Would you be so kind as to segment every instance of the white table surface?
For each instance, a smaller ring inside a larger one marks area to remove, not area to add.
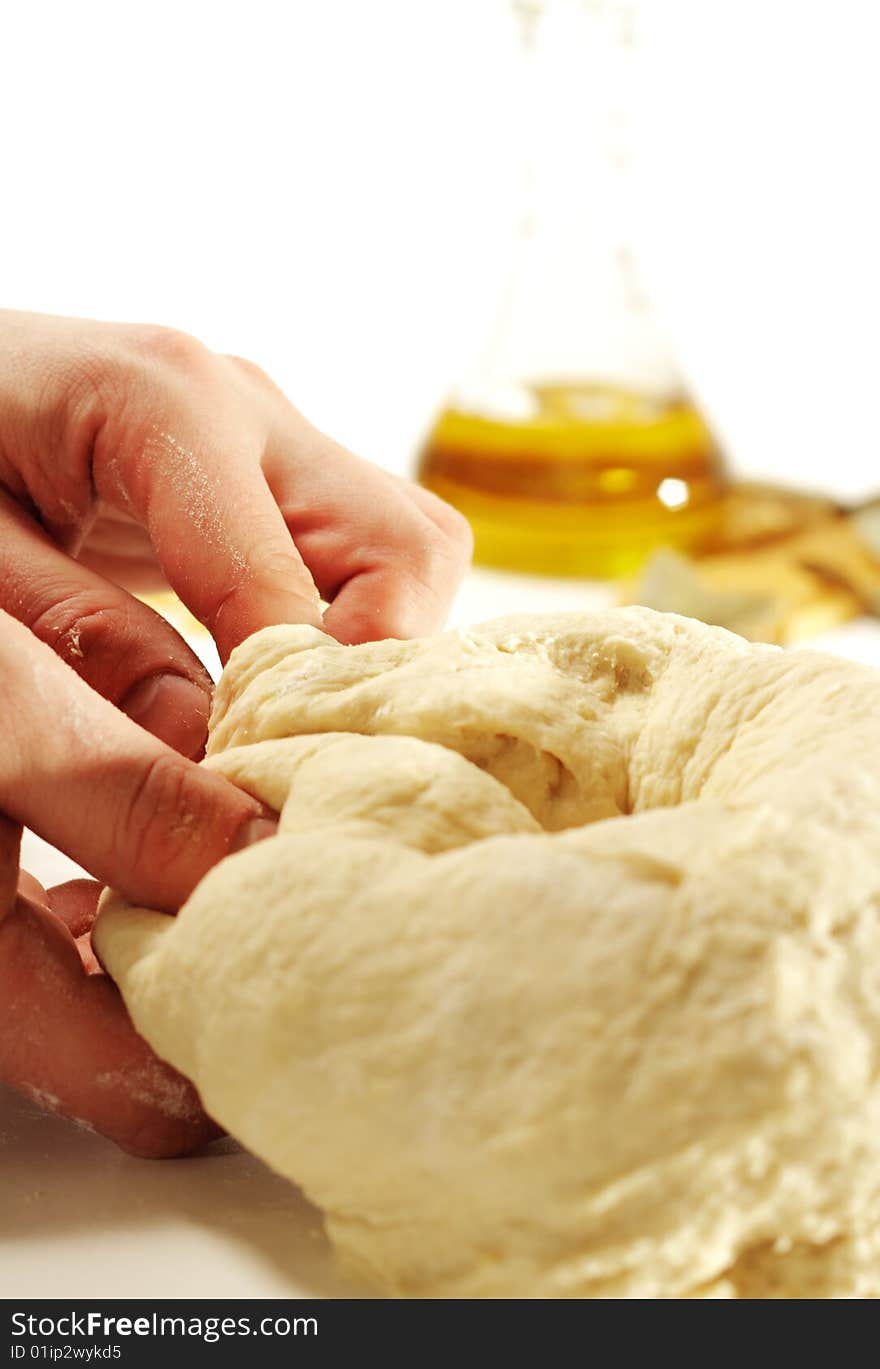
[[[347,1281],[336,1268],[317,1213],[296,1190],[231,1141],[217,1142],[198,1157],[158,1162],[136,1160],[78,1126],[46,1113],[9,1091],[0,1089],[0,1297],[235,1297],[369,1297],[371,1292]],[[450,622],[460,626],[505,613],[574,610],[608,603],[607,590],[581,582],[537,579],[478,571],[470,574],[454,606]],[[880,626],[861,620],[809,644],[880,666]],[[64,857],[26,833],[23,864],[46,883],[58,882],[78,872]]]

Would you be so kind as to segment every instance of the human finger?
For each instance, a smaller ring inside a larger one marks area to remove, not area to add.
[[[102,1133],[133,1154],[155,1158],[187,1153],[220,1133],[205,1115],[194,1087],[173,1069],[156,1058],[133,1027],[115,985],[103,974],[87,974],[68,931],[51,912],[20,899],[0,922],[0,1078],[44,1105]]]
[[[324,616],[324,627],[343,642],[358,642],[386,637],[409,637],[428,633],[443,626],[453,594],[468,564],[472,542],[469,527],[456,511],[393,476],[358,458],[307,423],[291,406],[279,402],[281,412],[264,460],[267,479],[294,539],[323,597],[331,602]]]
[[[117,586],[65,554],[18,504],[0,491],[0,604],[57,653],[86,682],[135,721],[188,757],[201,754],[206,736],[212,687],[209,675],[193,651],[161,616]]]
[[[100,880],[126,893],[133,901],[174,912],[205,873],[233,848],[274,831],[274,825],[262,804],[222,778],[192,763],[140,728],[104,700],[18,622],[0,612],[0,673],[8,716],[16,719],[16,727],[0,730],[0,811],[44,837]]]
[[[268,423],[268,408],[258,392],[240,393],[232,367],[193,339],[165,330],[154,330],[155,338],[137,375],[124,368],[118,372],[119,396],[103,399],[111,415],[94,444],[92,467],[98,493],[111,505],[133,515],[147,530],[158,561],[170,585],[214,637],[223,660],[244,637],[277,621],[321,624],[319,595],[265,481],[260,464]],[[139,389],[140,401],[133,406],[126,390]]]

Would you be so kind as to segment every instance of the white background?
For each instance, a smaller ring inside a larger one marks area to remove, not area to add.
[[[480,345],[501,284],[511,230],[517,164],[515,30],[504,0],[250,0],[246,3],[53,4],[32,2],[0,10],[0,120],[2,160],[0,300],[13,308],[170,323],[260,362],[314,420],[373,460],[403,471],[436,405]],[[861,0],[640,0],[636,119],[638,246],[687,374],[740,467],[861,495],[880,483],[875,410],[880,222],[875,193],[880,84],[876,81],[878,5]]]

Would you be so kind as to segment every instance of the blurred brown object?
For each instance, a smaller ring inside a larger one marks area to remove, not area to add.
[[[826,499],[767,487],[740,484],[726,496],[724,514],[710,551],[693,559],[666,548],[649,559],[637,581],[631,581],[623,588],[622,601],[680,613],[731,629],[752,640],[786,644],[807,638],[864,613],[880,614],[880,503],[872,503],[851,511]]]

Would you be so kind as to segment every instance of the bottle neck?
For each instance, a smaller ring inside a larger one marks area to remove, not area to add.
[[[510,0],[520,37],[520,97],[512,131],[521,149],[520,211],[508,282],[479,370],[481,385],[512,402],[512,390],[527,383],[591,380],[656,394],[673,393],[680,388],[678,372],[638,277],[631,207],[631,129],[636,37],[634,0]]]

